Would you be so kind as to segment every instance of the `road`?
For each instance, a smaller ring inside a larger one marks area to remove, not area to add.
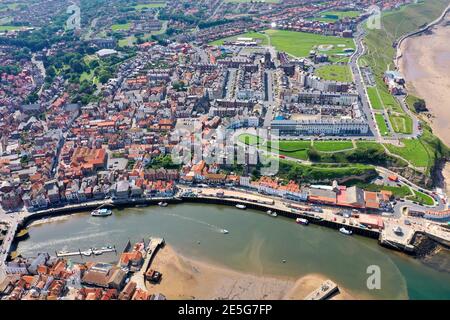
[[[266,128],[270,127],[273,117],[274,119],[274,114],[276,106],[275,100],[274,97],[274,75],[276,75],[274,71],[272,70],[268,70],[266,71],[267,77],[267,89],[268,97],[267,101],[263,101],[266,109],[266,113],[264,119],[264,125],[263,123],[264,128]]]
[[[41,74],[42,78],[42,80],[44,80],[46,76],[46,71],[43,62],[41,61],[36,60],[36,55],[37,54],[33,53],[31,60],[34,65],[38,68]],[[42,92],[44,87],[44,83],[42,83],[41,87],[40,87],[38,92],[38,96],[40,96]]]
[[[357,25],[357,30],[354,35],[357,48],[354,54],[350,59],[349,64],[354,76],[354,78],[358,93],[361,98],[363,106],[363,109],[369,122],[369,126],[376,137],[376,140],[380,142],[385,142],[379,131],[374,118],[374,112],[371,106],[366,89],[366,85],[363,80],[362,74],[358,64],[359,58],[364,54],[366,49],[363,43],[365,32],[363,26],[364,21]],[[383,110],[383,114],[391,133],[391,135],[388,140],[398,140],[402,138],[417,138],[421,133],[419,126],[420,122],[419,120],[408,107],[405,101],[406,96],[403,95],[399,96],[393,96],[397,99],[403,110],[413,121],[413,130],[411,134],[396,133],[393,128],[390,121],[386,110]],[[397,59],[395,64],[397,65]],[[400,42],[404,39],[402,38]]]
[[[370,105],[365,85],[358,62],[360,57],[364,54],[366,49],[363,44],[363,40],[365,33],[362,24],[363,22],[357,25],[357,30],[354,36],[355,38],[356,50],[350,58],[349,63],[350,68],[352,71],[353,76],[357,92],[360,98],[362,106],[362,110],[364,113],[367,121],[369,125],[370,130],[374,136],[377,141],[381,141],[382,139],[375,121],[373,110]]]

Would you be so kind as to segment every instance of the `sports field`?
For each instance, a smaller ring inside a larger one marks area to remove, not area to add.
[[[139,4],[134,6],[134,7],[136,10],[140,10],[152,8],[161,8],[166,6],[166,3],[160,2],[161,3],[157,3]]]
[[[210,43],[210,45],[222,45],[226,41],[234,40],[239,37],[248,37],[262,40],[261,45],[268,45],[268,38],[270,38],[270,43],[279,51],[283,51],[295,57],[307,57],[312,49],[320,53],[327,54],[332,62],[341,61],[348,61],[348,57],[351,52],[345,52],[344,49],[353,50],[355,49],[355,45],[353,39],[349,38],[343,38],[332,36],[326,36],[317,34],[283,30],[269,29],[261,32],[251,32],[217,40]]]
[[[268,41],[267,36],[261,33],[257,32],[249,32],[247,33],[238,35],[230,37],[219,39],[208,44],[213,45],[222,45],[227,41],[233,41],[240,37],[257,39],[261,40],[260,45],[268,45]]]
[[[271,44],[279,51],[284,51],[296,57],[307,57],[312,49],[322,53],[326,54],[333,58],[329,60],[334,61],[345,58],[346,54],[344,51],[345,48],[355,49],[355,45],[353,39],[343,38],[332,36],[327,36],[310,33],[281,30],[269,29],[264,32],[269,35],[271,40]]]
[[[111,26],[111,28],[113,31],[117,31],[128,30],[130,29],[131,25],[130,23],[127,23],[123,24],[115,24]]]
[[[320,67],[315,70],[315,74],[323,79],[327,80],[331,80],[341,82],[352,82],[353,80],[352,74],[350,68],[347,64],[341,65],[343,64],[336,64],[332,65],[327,65]]]
[[[279,0],[225,0],[226,3],[247,3],[251,2],[254,3],[258,2],[265,3],[278,3],[281,1]]]
[[[312,20],[324,22],[334,22],[340,19],[347,18],[345,17],[351,18],[356,17],[360,15],[360,11],[326,11],[315,17],[307,19]]]
[[[17,30],[21,28],[20,26],[14,26],[4,25],[0,25],[0,32],[7,31],[12,31]]]

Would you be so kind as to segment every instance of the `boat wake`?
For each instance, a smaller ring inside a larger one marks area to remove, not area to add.
[[[203,225],[207,227],[211,230],[215,232],[221,233],[225,233],[226,229],[220,227],[206,222],[204,221],[193,218],[188,217],[172,213],[165,213],[168,215],[173,216],[199,224]]]

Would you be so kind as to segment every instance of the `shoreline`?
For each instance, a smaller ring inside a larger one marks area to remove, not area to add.
[[[414,253],[410,247],[399,242],[393,246],[389,242],[383,241],[379,230],[369,229],[365,229],[352,225],[344,224],[340,222],[328,220],[308,214],[300,212],[294,212],[287,210],[277,209],[278,214],[290,219],[295,219],[300,217],[308,219],[310,223],[337,230],[343,227],[352,230],[354,234],[377,240],[378,245],[385,247],[392,250],[398,250],[405,254],[410,255]],[[84,203],[81,207],[77,207],[50,209],[52,211],[38,212],[24,218],[17,224],[24,229],[32,223],[36,223],[40,224],[40,219],[45,219],[43,223],[48,222],[48,219],[63,219],[63,217],[78,213],[81,213],[98,206],[98,202],[94,204]],[[244,203],[248,209],[253,209],[259,211],[265,212],[269,209],[273,209],[273,205],[269,205],[234,199],[210,197],[208,198],[199,197],[197,198],[167,198],[163,200],[171,204],[188,203],[202,203],[214,205],[219,205],[234,206],[238,203]],[[129,208],[137,205],[135,202],[126,202],[118,204],[107,203],[109,206],[119,208]],[[148,200],[144,202],[154,204],[162,200]],[[21,240],[14,239],[15,242]]]
[[[189,258],[181,254],[173,247],[167,244],[162,248],[160,248],[150,268],[160,271],[163,275],[160,284],[153,284],[146,282],[147,289],[152,293],[160,292],[170,299],[243,300],[298,300],[303,299],[314,290],[318,288],[322,282],[328,279],[325,275],[317,274],[310,274],[297,278],[269,275],[257,275],[214,264],[205,260]],[[339,285],[339,293],[333,296],[331,300],[353,300],[359,298],[370,299],[362,296],[356,297],[348,292],[345,288]]]

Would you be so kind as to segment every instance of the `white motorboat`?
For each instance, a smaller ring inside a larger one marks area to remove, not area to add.
[[[353,232],[350,230],[348,230],[344,227],[343,227],[339,229],[339,233],[340,232],[346,235],[352,235]]]
[[[99,217],[110,216],[112,214],[112,210],[111,209],[103,208],[101,209],[97,209],[91,212],[91,216]]]
[[[297,224],[306,225],[310,224],[308,223],[310,222],[306,219],[302,218],[297,218],[296,221]]]
[[[272,211],[273,210],[267,210],[266,213],[271,216],[273,217],[277,217],[279,215],[277,213]]]

